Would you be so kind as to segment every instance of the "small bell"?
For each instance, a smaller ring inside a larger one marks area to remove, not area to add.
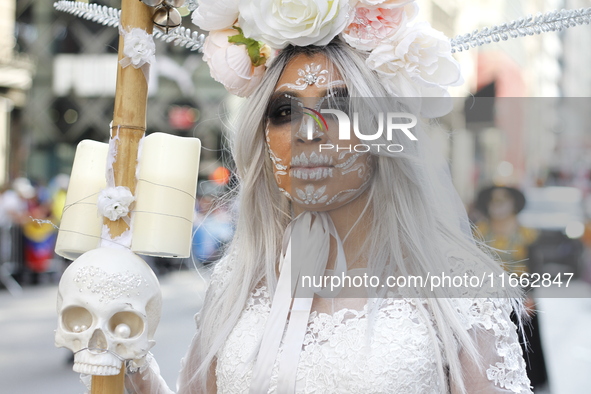
[[[141,1],[148,6],[152,7],[156,7],[162,4],[164,0],[139,0]]]
[[[163,6],[156,9],[155,13],[153,15],[152,19],[156,27],[163,32],[167,34],[172,30],[173,30],[181,25],[181,20],[182,18],[178,10],[165,6]]]

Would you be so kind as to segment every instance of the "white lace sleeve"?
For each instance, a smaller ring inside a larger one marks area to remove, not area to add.
[[[489,393],[493,394],[508,393],[532,393],[526,371],[526,367],[518,337],[517,329],[510,316],[513,310],[511,298],[496,298],[492,295],[484,295],[477,299],[467,288],[463,298],[454,298],[454,303],[464,327],[472,337],[477,348],[478,353],[481,357],[480,365],[474,362],[465,350],[460,350],[460,360],[462,364],[465,385],[468,393]],[[448,253],[448,260],[450,264],[450,272],[457,274],[479,275],[483,272],[476,257],[465,251],[453,250]]]
[[[462,318],[465,327],[473,338],[482,359],[483,372],[462,349],[460,353],[460,360],[462,364],[467,392],[471,393],[532,393],[529,380],[526,373],[526,368],[518,338],[516,327],[510,317],[512,309],[510,299],[489,299],[480,298],[476,299],[457,299],[457,308]]]
[[[159,367],[155,360],[149,352],[146,358],[146,364],[145,368],[141,368],[138,372],[131,374],[126,374],[125,383],[126,394],[175,394],[169,388],[161,376]]]

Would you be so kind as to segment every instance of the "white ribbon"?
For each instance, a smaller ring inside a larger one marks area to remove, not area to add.
[[[295,393],[297,367],[313,301],[314,293],[324,297],[337,295],[342,288],[328,289],[315,289],[303,287],[301,282],[302,276],[319,276],[325,273],[328,260],[331,236],[335,238],[337,245],[337,255],[334,275],[346,275],[347,265],[341,240],[328,213],[305,212],[292,221],[285,231],[281,258],[280,273],[270,312],[255,365],[249,394],[268,393],[274,363],[277,358],[284,331],[285,335],[282,355],[279,364],[277,392],[282,393]],[[294,240],[302,245],[292,246]],[[284,330],[287,322],[287,331]]]

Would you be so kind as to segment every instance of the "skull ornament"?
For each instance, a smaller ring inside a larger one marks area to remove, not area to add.
[[[95,375],[117,375],[120,371],[123,360],[141,360],[155,343],[153,337],[160,319],[162,299],[158,280],[149,266],[139,257],[130,251],[122,249],[100,248],[86,252],[73,262],[65,271],[59,283],[57,304],[58,316],[58,328],[55,335],[55,343],[57,347],[66,347],[75,353],[73,370],[80,373]]]

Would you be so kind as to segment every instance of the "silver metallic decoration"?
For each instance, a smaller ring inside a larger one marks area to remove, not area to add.
[[[117,27],[119,23],[121,11],[117,9],[92,3],[85,3],[74,1],[58,1],[54,3],[54,8],[59,11],[67,12],[76,16],[99,23],[106,26]]]
[[[159,30],[155,30],[153,34],[155,38],[161,39],[167,43],[171,43],[171,42],[175,45],[188,48],[192,51],[201,50],[205,39],[205,35],[191,30],[182,26],[181,26],[176,29],[168,33],[165,33]]]
[[[182,17],[179,12],[179,11],[174,8],[165,5],[160,7],[156,9],[152,17],[153,23],[154,21],[154,26],[166,34],[180,26],[182,21]]]
[[[162,4],[164,0],[141,0],[142,2],[148,6],[152,7],[156,7]]]
[[[151,7],[157,7],[161,5],[170,6],[168,7],[178,8],[184,5],[185,1],[186,0],[139,0],[141,1],[145,4]]]
[[[459,52],[494,42],[505,41],[511,38],[523,37],[529,35],[533,35],[540,34],[552,31],[558,31],[568,28],[591,23],[591,8],[580,9],[566,10],[568,9],[557,10],[534,16],[530,16],[520,18],[514,21],[491,27],[486,27],[480,31],[476,30],[472,33],[457,36],[450,40],[452,48],[452,53]]]
[[[119,27],[120,14],[122,12],[118,9],[99,5],[92,3],[91,4],[74,1],[68,1],[62,0],[54,3],[55,10],[66,12],[82,18],[96,22],[106,26]],[[193,51],[200,50],[205,39],[205,35],[191,30],[182,26],[176,29],[167,33],[157,30],[153,32],[154,37],[175,45],[185,47]]]
[[[545,33],[552,31],[558,31],[568,28],[591,23],[591,8],[569,10],[563,9],[526,17],[510,22],[461,35],[458,35],[450,40],[452,53],[459,52],[494,42],[506,41],[510,38],[514,38]],[[119,24],[120,10],[95,4],[61,0],[54,3],[54,7],[59,11],[67,12],[80,17],[100,23],[107,26],[117,27]],[[180,26],[178,29],[164,33],[160,31],[155,31],[154,36],[167,42],[172,42],[176,45],[184,46],[192,50],[198,50],[202,47],[205,36]],[[187,0],[187,7],[191,11],[197,8],[197,0]],[[157,2],[157,0],[145,0],[152,2]]]

